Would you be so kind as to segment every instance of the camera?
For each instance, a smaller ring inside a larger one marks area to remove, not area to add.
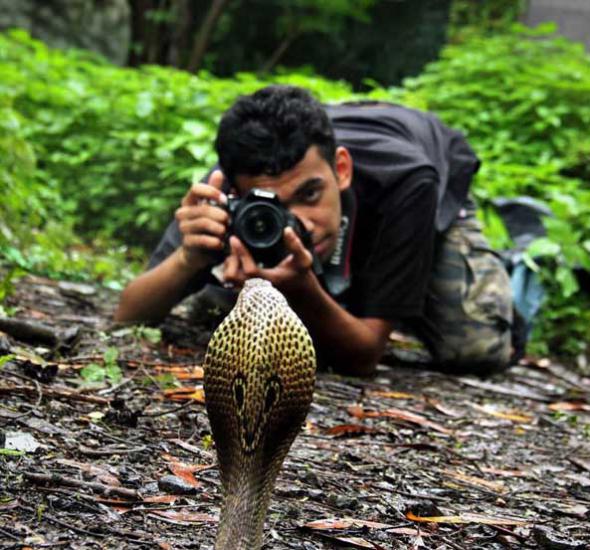
[[[313,253],[312,240],[311,234],[305,229],[302,222],[285,207],[274,192],[256,188],[249,191],[244,198],[229,195],[227,207],[230,217],[228,236],[233,235],[237,236],[248,249],[256,262],[264,267],[272,267],[276,265],[288,255],[283,240],[283,232],[286,227],[291,227],[300,239],[305,247]]]

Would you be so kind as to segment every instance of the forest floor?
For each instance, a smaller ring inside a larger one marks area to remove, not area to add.
[[[320,372],[313,404],[304,429],[291,449],[278,480],[266,523],[264,549],[356,549],[590,548],[590,376],[549,359],[530,359],[488,379],[447,375],[421,368],[381,366],[375,378],[364,380]],[[221,488],[203,399],[201,366],[209,334],[190,326],[181,314],[170,316],[159,332],[113,325],[111,318],[118,294],[102,289],[29,277],[21,280],[7,305],[14,308],[12,322],[0,326],[0,548],[212,549],[218,518]]]

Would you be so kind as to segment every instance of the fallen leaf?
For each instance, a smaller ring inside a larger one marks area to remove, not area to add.
[[[381,411],[366,411],[359,405],[354,405],[348,408],[348,413],[357,418],[391,418],[405,421],[429,428],[433,430],[444,434],[451,435],[453,431],[443,426],[417,414],[405,411],[399,409],[391,408]]]
[[[512,421],[518,423],[531,423],[534,419],[533,415],[528,415],[518,411],[508,410],[510,411],[501,411],[497,410],[490,405],[480,405],[475,403],[471,406],[477,410],[484,413],[494,417]]]
[[[402,392],[386,391],[370,391],[366,394],[371,397],[389,398],[394,399],[413,399],[417,400],[421,398],[413,394],[406,393]]]
[[[325,519],[312,521],[305,524],[304,527],[311,529],[322,530],[335,530],[355,528],[361,528],[363,527],[373,529],[388,529],[394,527],[388,524],[351,518],[332,519],[327,518]]]
[[[482,472],[488,473],[499,476],[508,477],[526,477],[530,474],[522,470],[507,470],[499,469],[491,467],[480,467]]]
[[[590,460],[582,458],[576,457],[568,457],[569,461],[573,463],[575,465],[585,470],[590,472]]]
[[[460,418],[464,416],[464,414],[448,406],[433,398],[427,397],[425,400],[427,404],[434,408],[438,411],[447,416],[454,418]]]
[[[191,512],[187,510],[155,510],[148,514],[152,517],[162,518],[174,523],[182,524],[187,523],[215,523],[219,519],[208,514]]]
[[[178,500],[179,496],[177,495],[154,495],[150,496],[145,496],[143,499],[144,502],[149,503],[158,503],[171,504]]]
[[[460,472],[456,472],[448,470],[444,470],[444,474],[458,481],[460,481],[469,485],[486,488],[487,489],[499,493],[504,493],[506,489],[503,483],[499,482],[490,481],[473,476],[467,475]]]
[[[202,380],[204,377],[204,371],[203,367],[199,365],[187,366],[176,365],[172,366],[163,366],[157,365],[153,370],[164,373],[170,373],[178,379],[181,380]]]
[[[184,462],[180,460],[176,457],[168,453],[162,453],[162,457],[170,463],[170,465],[177,465],[181,468],[193,472],[199,472],[205,470],[210,469],[214,467],[214,465],[198,464],[191,464]]]
[[[551,400],[549,396],[533,391],[523,384],[509,384],[504,385],[487,382],[468,377],[460,377],[456,380],[465,385],[487,391],[504,395],[515,396],[521,399],[529,399],[544,402],[548,402]]]
[[[90,475],[99,481],[108,485],[117,486],[121,486],[121,483],[117,476],[113,474],[106,468],[98,466],[92,463],[85,463],[76,461],[69,459],[57,459],[56,461],[58,464],[78,469]]]
[[[205,399],[204,390],[202,386],[190,387],[186,387],[168,389],[163,391],[165,398],[176,401],[183,401],[194,400],[200,403],[204,403]]]
[[[548,408],[553,411],[590,411],[590,405],[584,402],[556,402],[548,405]]]
[[[471,514],[467,513],[454,516],[435,516],[427,517],[417,516],[411,512],[406,512],[406,518],[411,521],[429,523],[471,524],[507,526],[523,526],[528,525],[527,521],[509,518],[504,518],[485,516],[478,514]]]
[[[356,435],[361,435],[367,433],[375,433],[379,431],[374,428],[358,424],[345,424],[341,425],[335,426],[324,431],[328,435],[332,435],[335,437],[342,437]]]
[[[374,544],[366,540],[359,537],[329,537],[334,540],[345,544],[354,548],[366,548],[370,549],[375,550],[382,547]]]
[[[171,472],[192,487],[200,487],[201,483],[194,477],[194,472],[207,468],[202,466],[181,462],[171,455],[164,453],[163,457],[170,461],[169,462],[168,466]]]

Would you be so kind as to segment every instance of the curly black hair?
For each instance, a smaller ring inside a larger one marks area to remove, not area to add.
[[[221,168],[228,180],[233,183],[237,175],[264,175],[276,176],[291,168],[301,161],[310,146],[317,146],[323,159],[333,167],[336,147],[333,128],[325,111],[321,105],[307,90],[293,86],[272,85],[264,88],[251,95],[240,97],[221,119],[215,144]]]

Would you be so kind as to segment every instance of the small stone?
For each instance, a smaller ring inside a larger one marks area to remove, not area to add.
[[[170,475],[166,475],[158,480],[158,486],[161,491],[171,494],[182,495],[187,495],[196,494],[198,491],[197,487],[191,485],[178,476]]]

